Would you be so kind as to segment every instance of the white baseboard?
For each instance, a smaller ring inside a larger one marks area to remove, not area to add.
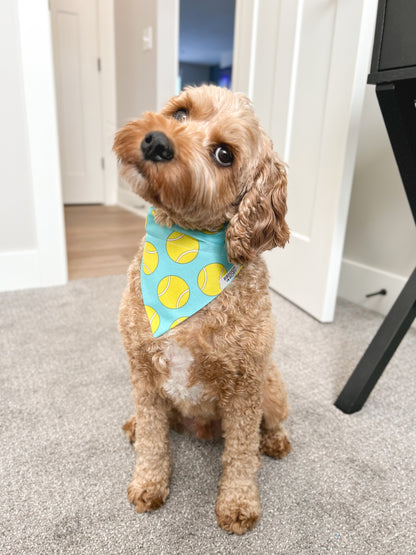
[[[386,315],[396,300],[407,281],[407,277],[397,275],[344,258],[342,262],[341,273],[338,292],[338,296],[369,309],[380,313]],[[382,289],[387,289],[387,294],[366,298],[366,294],[376,292]],[[412,325],[416,330],[416,320]]]
[[[32,250],[0,253],[0,291],[10,291],[22,289],[39,287],[40,277],[38,258],[38,254],[36,249]]]
[[[146,218],[149,206],[149,203],[144,200],[139,196],[129,190],[119,187],[118,190],[118,205],[144,218]]]
[[[66,275],[66,268],[62,270],[58,267],[58,272],[55,267],[46,266],[47,270],[45,273],[45,263],[41,258],[38,249],[20,251],[0,253],[0,291],[2,292],[36,288],[57,285],[62,285],[67,282]]]

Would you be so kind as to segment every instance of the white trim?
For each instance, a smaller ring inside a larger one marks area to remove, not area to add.
[[[294,115],[295,97],[298,73],[299,57],[303,16],[304,0],[297,0],[297,4],[296,6],[297,10],[293,52],[292,69],[290,78],[288,112],[287,116],[286,133],[284,143],[284,160],[289,164],[290,156],[290,150],[292,142],[293,119]],[[275,79],[277,74],[275,73]]]
[[[33,189],[37,250],[6,253],[1,254],[0,272],[1,276],[0,289],[5,290],[63,284],[67,282],[66,248],[62,200],[55,95],[53,75],[52,46],[49,11],[47,2],[34,2],[30,0],[19,0],[18,7],[24,91],[24,101],[26,114],[28,146]]]
[[[170,98],[176,94],[179,58],[179,27],[180,13],[179,0],[157,0],[156,7],[156,26],[157,24],[156,39],[156,109],[160,110]]]
[[[37,249],[31,250],[0,253],[0,291],[10,291],[41,286],[41,274],[39,266],[39,254]]]
[[[254,88],[255,68],[256,46],[257,42],[258,26],[259,0],[253,0],[253,4],[252,25],[252,29],[250,49],[250,58],[248,72],[249,70],[248,81],[248,94],[249,98],[253,98]]]
[[[115,51],[114,6],[114,0],[101,0],[97,2],[97,11],[98,49],[101,60],[101,79],[100,77],[102,136],[102,150],[104,161],[103,182],[104,180],[104,203],[107,205],[114,205],[117,201],[117,189],[118,185],[117,164],[115,157],[112,151],[112,147],[117,125],[116,102],[116,84]]]
[[[243,92],[252,98],[254,83],[255,60],[257,31],[259,4],[259,0],[236,0],[235,12],[234,35],[233,58],[233,64],[232,87],[233,91]]]
[[[384,315],[388,313],[407,281],[406,277],[395,274],[348,259],[344,258],[342,262],[342,266],[338,294],[338,296],[366,308],[377,312]],[[368,298],[364,295],[378,291],[382,289],[387,289],[387,295],[379,295]],[[416,330],[416,320],[412,325]]]

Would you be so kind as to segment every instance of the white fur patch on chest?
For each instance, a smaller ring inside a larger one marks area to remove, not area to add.
[[[170,376],[163,385],[163,388],[172,400],[183,401],[187,401],[193,404],[197,404],[201,398],[205,388],[200,383],[188,388],[189,374],[189,369],[194,360],[190,351],[186,348],[181,347],[177,342],[173,341],[167,345],[164,353],[168,361]]]

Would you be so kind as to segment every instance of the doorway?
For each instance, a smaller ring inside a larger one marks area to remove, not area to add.
[[[179,51],[179,66],[178,91],[188,85],[199,85],[203,83],[210,83],[231,88],[234,33],[235,5],[235,0],[211,0],[207,2],[203,0],[180,0]]]

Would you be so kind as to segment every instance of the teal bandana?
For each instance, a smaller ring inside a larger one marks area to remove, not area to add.
[[[212,301],[237,275],[241,267],[229,263],[225,243],[225,228],[217,232],[186,230],[176,225],[169,228],[156,223],[153,216],[155,210],[151,207],[148,212],[146,226],[146,238],[141,267],[141,287],[143,300],[153,335],[157,337],[178,325]]]

